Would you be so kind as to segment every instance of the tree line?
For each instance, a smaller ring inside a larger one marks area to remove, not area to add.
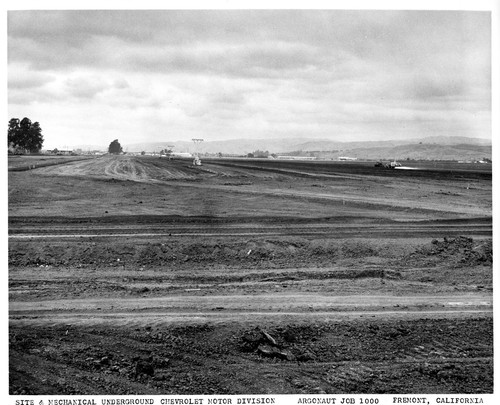
[[[40,153],[44,140],[39,122],[32,122],[29,118],[25,117],[21,120],[18,118],[11,118],[8,123],[8,148],[15,153]],[[119,154],[123,152],[122,147],[117,139],[113,140],[108,147],[108,152],[112,154]]]

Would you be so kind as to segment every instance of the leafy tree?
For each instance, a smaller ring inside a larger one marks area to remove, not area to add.
[[[9,120],[8,129],[8,146],[14,146],[15,141],[17,136],[19,135],[20,127],[20,120],[17,118],[12,118]]]
[[[18,150],[31,153],[36,153],[41,150],[44,140],[42,134],[42,130],[38,122],[32,123],[30,119],[25,117],[21,121],[17,118],[10,119],[8,126],[8,145]]]
[[[267,151],[265,151],[257,150],[253,152],[253,157],[258,158],[267,158],[269,156],[269,152]]]
[[[123,152],[123,150],[118,140],[116,138],[114,141],[110,143],[108,150],[109,153],[114,154],[119,154]]]

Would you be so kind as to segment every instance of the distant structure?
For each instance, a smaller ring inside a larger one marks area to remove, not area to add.
[[[275,158],[277,159],[284,160],[317,160],[317,157],[305,156],[291,156],[283,155],[279,155]]]
[[[190,158],[194,156],[191,153],[187,152],[171,152],[170,156],[175,157],[179,157]]]
[[[341,161],[353,161],[357,160],[357,158],[349,157],[341,156],[343,157],[339,157],[338,160]]]
[[[169,157],[167,158],[171,159],[173,155],[173,147],[174,149],[175,145],[167,145],[167,149],[162,149],[164,150],[160,151],[160,158],[165,157]]]
[[[71,155],[75,153],[73,150],[66,149],[60,150],[56,148],[52,150],[47,150],[47,152],[52,154],[59,155]]]

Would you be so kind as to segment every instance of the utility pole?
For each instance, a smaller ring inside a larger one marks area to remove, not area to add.
[[[204,141],[204,139],[198,138],[193,138],[192,140],[194,144],[194,156],[193,165],[196,166],[201,166],[201,161],[198,155],[197,145],[202,142]]]
[[[176,146],[174,145],[167,145],[168,150],[167,148],[166,154],[170,161],[171,158],[172,160],[172,156],[173,148]]]

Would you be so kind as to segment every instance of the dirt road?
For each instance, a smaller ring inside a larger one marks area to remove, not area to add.
[[[105,324],[109,327],[164,327],[170,324],[183,325],[206,323],[216,324],[223,322],[262,323],[265,319],[286,318],[288,322],[306,319],[324,322],[344,321],[355,318],[400,319],[410,319],[456,317],[462,319],[468,317],[492,317],[492,294],[458,294],[446,296],[399,296],[347,295],[337,296],[313,294],[282,293],[259,295],[240,295],[208,296],[192,295],[188,292],[180,296],[145,298],[97,298],[15,302],[10,305],[9,311],[12,325],[21,326],[70,325],[79,327]]]
[[[66,299],[31,302],[13,302],[10,307],[10,314],[15,315],[20,315],[28,313],[48,315],[52,312],[65,313],[89,311],[89,317],[106,312],[129,313],[136,311],[160,313],[177,313],[197,311],[201,314],[205,314],[211,311],[241,313],[250,311],[256,314],[268,312],[276,313],[282,311],[290,313],[311,312],[342,312],[353,311],[376,312],[389,307],[392,311],[398,310],[405,312],[416,310],[423,310],[438,309],[443,310],[466,311],[472,308],[480,308],[485,312],[492,313],[492,299],[491,294],[459,294],[447,296],[381,296],[365,295],[361,297],[345,295],[335,296],[315,294],[279,293],[271,295],[255,295],[191,296],[187,293],[180,296],[167,297],[116,299],[110,298]]]

